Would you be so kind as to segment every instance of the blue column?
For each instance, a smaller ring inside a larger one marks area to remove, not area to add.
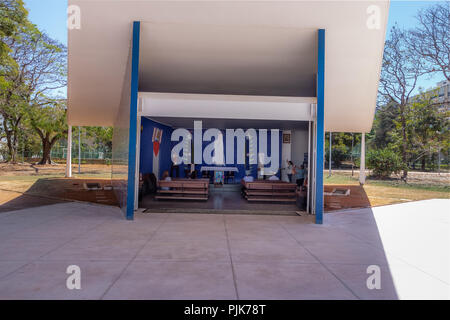
[[[324,158],[324,108],[325,62],[325,29],[318,29],[318,59],[317,82],[317,129],[316,136],[317,140],[316,161],[316,201],[315,205],[316,215],[316,224],[323,224],[323,180]]]
[[[138,93],[138,87],[139,57],[140,35],[140,22],[136,20],[133,24],[132,55],[131,83],[130,98],[130,110],[129,137],[128,168],[127,197],[126,216],[127,220],[133,220],[134,218],[135,185],[136,161],[137,126],[137,115]]]

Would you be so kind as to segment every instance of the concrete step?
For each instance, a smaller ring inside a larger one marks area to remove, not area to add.
[[[212,184],[211,183],[209,188],[211,193],[212,192],[240,192],[241,188],[241,184],[225,184],[221,186],[216,186]]]

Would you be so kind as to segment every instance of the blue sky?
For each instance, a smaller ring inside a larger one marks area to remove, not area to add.
[[[29,19],[38,26],[41,30],[45,30],[49,35],[63,43],[67,44],[66,14],[67,0],[25,0],[26,7],[29,11]],[[415,16],[419,10],[435,3],[439,1],[415,1],[391,0],[390,10],[389,14],[388,31],[396,22],[400,27],[409,28],[414,27],[415,21]],[[425,88],[429,88],[435,85],[439,81],[443,80],[443,76],[437,75],[429,79],[421,79],[419,86]]]

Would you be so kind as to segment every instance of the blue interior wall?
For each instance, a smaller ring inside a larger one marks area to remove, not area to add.
[[[237,164],[237,140],[235,137],[234,146],[234,156],[235,154],[234,164],[226,165],[224,166],[235,166],[239,171],[235,173],[235,180],[240,181],[245,175],[245,169],[246,165],[242,164]],[[271,133],[269,129],[267,132],[268,156],[271,156],[270,152],[271,150]],[[282,152],[281,148],[282,144],[282,136],[280,130],[279,139],[279,168],[281,168],[281,156]],[[256,180],[257,176],[257,164],[247,166],[250,168],[251,174]],[[226,144],[225,140],[226,136],[225,134],[225,130],[221,130],[223,136],[224,156],[225,158],[227,147],[226,149]],[[195,165],[197,172],[200,172],[200,168],[203,166],[212,166],[206,163],[205,164],[204,159],[201,165],[199,164]],[[203,151],[207,145],[214,141],[214,139],[211,141],[203,141],[202,145]],[[281,178],[280,171],[277,174],[278,177]],[[257,129],[258,141],[259,141],[259,132]],[[257,149],[259,153],[259,143],[258,144]],[[203,134],[206,130],[208,129],[203,129]],[[190,130],[191,134],[193,134],[193,130]],[[266,165],[267,168],[271,165]]]
[[[170,171],[171,163],[171,159],[170,155],[173,147],[179,141],[171,142],[171,135],[174,129],[170,127],[143,117],[141,121],[141,137],[140,160],[140,173],[151,173],[153,169],[153,146],[152,137],[154,128],[158,128],[163,130],[162,142],[160,146],[160,176],[166,170]],[[233,166],[237,167],[239,171],[235,173],[235,178],[236,182],[240,181],[245,175],[245,164],[230,164],[229,166]],[[282,136],[280,131],[279,140],[279,168],[281,168],[281,156]],[[271,143],[271,133],[269,129],[267,134],[268,152],[270,157]],[[249,166],[251,170],[251,175],[257,178],[257,164]],[[184,177],[184,170],[188,166],[183,163],[180,167],[180,177]],[[199,174],[200,172],[200,167],[209,165],[203,161],[203,164],[195,164],[195,168]],[[210,143],[215,139],[211,141],[203,141],[202,146],[203,150]],[[237,144],[235,139],[234,150],[235,148],[235,163],[236,163],[237,151]],[[226,144],[224,140],[224,155],[226,155]],[[225,131],[221,129],[224,138],[225,140]],[[280,170],[276,175],[280,178]],[[192,135],[194,130],[190,130]],[[257,130],[258,136],[259,141],[259,133]],[[258,145],[258,153],[259,151],[259,143]],[[203,132],[207,130],[204,128]]]
[[[171,163],[171,158],[170,156],[173,143],[171,141],[171,137],[173,130],[171,127],[161,124],[146,118],[142,117],[141,122],[141,135],[140,158],[140,173],[152,173],[153,169],[153,143],[152,139],[153,133],[153,129],[157,128],[162,130],[162,141],[159,152],[160,154],[160,163],[159,170],[160,176],[156,178],[160,179],[162,174],[166,170],[170,171]]]

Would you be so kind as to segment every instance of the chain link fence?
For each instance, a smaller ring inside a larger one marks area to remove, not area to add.
[[[77,164],[80,158],[81,163],[106,164],[111,164],[112,154],[111,152],[107,152],[103,150],[87,149],[82,149],[80,153],[77,147],[73,147],[72,150],[72,163]],[[40,161],[43,155],[42,150],[38,152],[19,150],[18,155],[18,160],[31,163]],[[62,147],[56,146],[52,148],[50,156],[53,162],[62,163],[66,161],[67,153],[67,147]]]

